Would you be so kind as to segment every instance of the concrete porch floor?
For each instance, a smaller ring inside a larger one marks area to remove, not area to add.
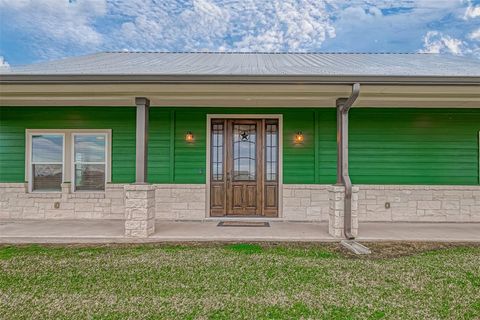
[[[270,227],[217,227],[218,221],[187,222],[173,221],[156,221],[156,233],[149,237],[140,239],[124,237],[124,220],[64,220],[52,221],[38,220],[18,221],[8,220],[0,222],[0,243],[116,243],[206,241],[301,241],[305,242],[316,241],[339,241],[329,235],[327,223],[274,222],[270,222]],[[480,242],[480,223],[361,223],[358,241],[471,241]]]

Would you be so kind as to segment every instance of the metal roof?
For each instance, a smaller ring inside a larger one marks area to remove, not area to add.
[[[30,76],[38,80],[47,76],[56,77],[69,76],[86,79],[90,76],[110,77],[115,76],[123,77],[128,76],[153,76],[190,77],[201,76],[226,78],[233,77],[276,77],[282,79],[288,77],[315,77],[343,79],[341,78],[370,77],[401,77],[466,78],[471,82],[480,82],[480,60],[472,58],[449,56],[433,54],[367,53],[214,53],[201,52],[197,53],[187,52],[172,53],[162,52],[105,52],[76,57],[54,61],[0,69],[0,80],[5,81]]]
[[[153,52],[106,52],[89,55],[64,59],[55,61],[14,67],[2,70],[2,74],[107,74],[111,75],[118,74],[205,75],[344,75],[423,76],[480,76],[480,60],[461,57],[443,56],[435,54],[405,54],[385,53],[381,54],[331,53],[179,53]]]

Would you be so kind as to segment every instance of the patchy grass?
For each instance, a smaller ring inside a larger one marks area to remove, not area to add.
[[[367,243],[373,251],[373,255],[358,257],[348,253],[337,244],[240,244],[107,245],[101,246],[0,246],[0,319],[32,318],[37,319],[125,319],[181,318],[186,319],[455,319],[480,319],[480,246],[466,244],[410,243]]]

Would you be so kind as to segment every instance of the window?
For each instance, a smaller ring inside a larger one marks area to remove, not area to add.
[[[26,137],[27,141],[26,158],[26,181],[28,181],[30,192],[62,192],[62,182],[71,182],[72,191],[105,191],[105,184],[110,181],[110,150],[111,130],[83,130],[79,129],[69,130],[54,129],[50,130],[28,130]]]
[[[278,155],[278,124],[275,120],[271,120],[266,122],[265,135],[265,169],[266,181],[277,181]]]
[[[236,181],[252,181],[256,180],[256,152],[257,144],[256,137],[257,129],[255,124],[233,124],[233,179]]]
[[[74,155],[73,159],[74,163],[74,184],[75,190],[104,190],[105,186],[106,168],[106,134],[74,134],[73,139]]]
[[[224,154],[224,122],[218,123],[212,123],[212,128],[211,132],[212,136],[212,148],[211,152],[212,156],[212,177],[213,181],[223,181],[224,168],[224,162],[223,158]]]
[[[31,142],[32,146],[31,159],[31,190],[36,191],[61,191],[61,184],[63,181],[63,173],[64,135],[56,134],[46,135],[33,135]]]

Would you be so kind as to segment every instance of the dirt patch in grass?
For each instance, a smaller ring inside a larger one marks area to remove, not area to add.
[[[41,245],[31,244],[10,245],[0,244],[0,259],[12,257],[18,252],[22,252],[22,254],[32,254],[41,253],[49,248],[54,249],[76,249],[87,252],[100,252],[111,249],[132,249],[139,253],[154,249],[160,249],[168,252],[172,252],[197,248],[223,248],[228,251],[244,254],[259,254],[263,252],[274,252],[280,254],[297,250],[297,254],[305,254],[305,256],[315,256],[326,257],[341,256],[346,258],[363,259],[376,259],[395,258],[409,256],[424,253],[428,253],[435,254],[436,251],[450,249],[473,248],[480,248],[480,243],[476,242],[429,242],[407,241],[363,242],[361,243],[369,248],[373,252],[369,255],[356,255],[342,246],[337,242],[224,242],[163,242],[143,244],[49,244]]]
[[[394,258],[419,254],[423,253],[439,251],[440,250],[462,248],[480,248],[480,243],[468,242],[409,242],[406,241],[402,242],[360,242],[369,248],[372,252],[368,257],[364,256],[358,256],[343,248],[341,251],[347,256],[361,258],[375,259],[376,258]]]

